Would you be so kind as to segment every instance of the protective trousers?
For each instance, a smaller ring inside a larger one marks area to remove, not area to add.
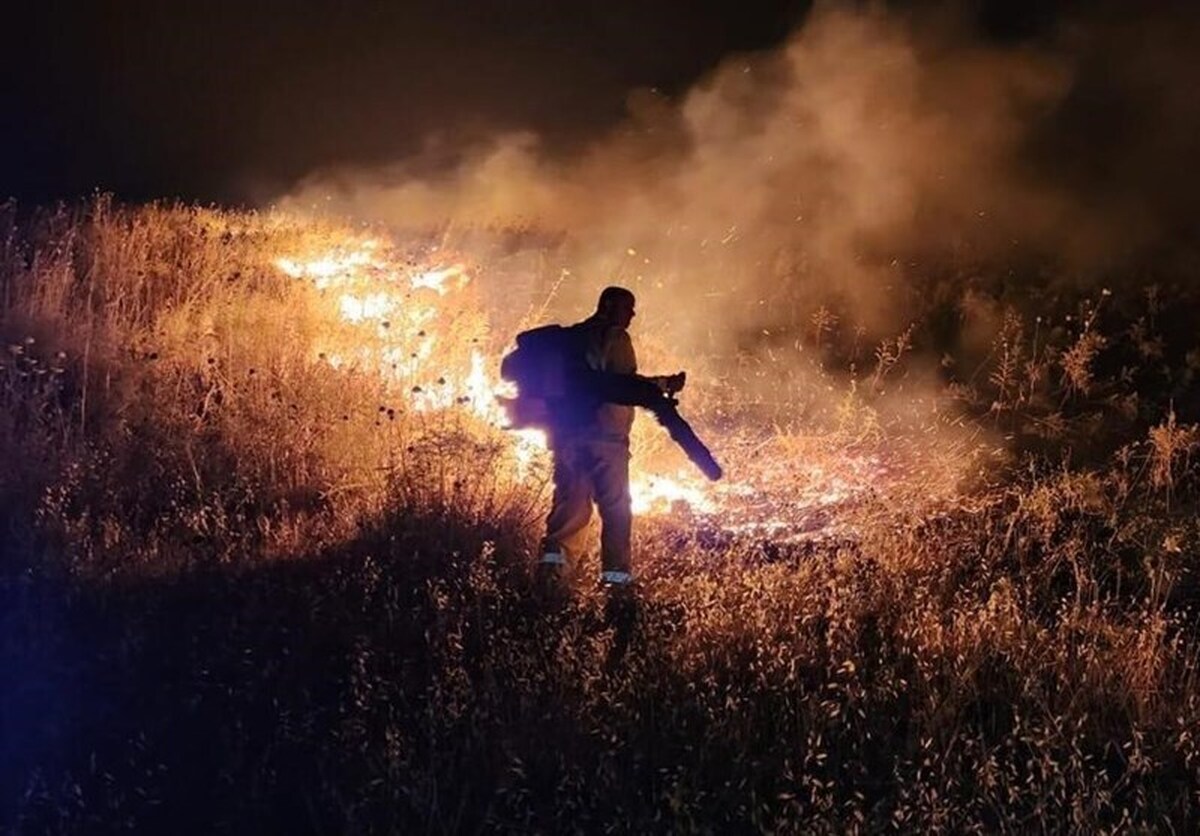
[[[547,519],[546,552],[559,552],[574,561],[582,556],[593,503],[597,506],[601,521],[601,552],[602,572],[630,573],[631,569],[631,540],[632,516],[629,477],[630,452],[627,441],[578,439],[558,441],[553,447],[553,471],[554,491],[552,507]]]

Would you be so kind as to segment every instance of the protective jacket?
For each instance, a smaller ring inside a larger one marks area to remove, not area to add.
[[[628,442],[634,418],[634,407],[601,401],[598,397],[580,393],[563,409],[564,419],[561,429],[564,437],[585,440]],[[620,374],[634,374],[637,370],[636,354],[627,330],[612,325],[595,315],[571,327],[578,337],[581,355],[590,371]]]

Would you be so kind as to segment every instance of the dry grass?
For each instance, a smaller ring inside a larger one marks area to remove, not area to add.
[[[1196,828],[1200,730],[1195,619],[1195,428],[1141,402],[1131,413],[1104,357],[1123,345],[1094,312],[1078,330],[1049,335],[1012,312],[1002,318],[992,357],[953,394],[1014,440],[964,494],[966,444],[923,441],[892,401],[923,338],[919,326],[879,346],[870,376],[826,399],[821,433],[781,425],[724,447],[763,492],[798,500],[819,470],[864,463],[861,479],[876,486],[827,511],[853,524],[853,536],[820,541],[764,536],[748,510],[743,533],[679,514],[644,519],[637,534],[642,584],[635,599],[607,599],[582,576],[566,597],[538,595],[527,568],[545,498],[544,472],[514,481],[511,444],[467,409],[413,409],[413,387],[456,389],[470,369],[472,346],[492,343],[476,299],[436,311],[443,342],[431,362],[380,375],[379,353],[400,344],[418,354],[432,324],[389,323],[386,338],[340,319],[335,297],[272,266],[281,257],[348,247],[366,234],[307,221],[176,206],[119,209],[103,199],[79,211],[45,213],[20,226],[7,211],[0,268],[0,500],[6,536],[0,582],[0,666],[20,673],[0,688],[0,820],[21,832],[98,832],[130,827],[159,832],[562,832],[1187,831]],[[801,324],[817,348],[836,344],[837,317],[818,311]],[[1166,352],[1143,320],[1126,339]],[[732,420],[733,405],[714,404],[709,421]]]

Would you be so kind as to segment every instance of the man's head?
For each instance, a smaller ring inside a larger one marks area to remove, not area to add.
[[[628,328],[635,315],[635,295],[628,289],[616,286],[608,286],[602,292],[597,306],[596,315],[613,325],[622,328]]]

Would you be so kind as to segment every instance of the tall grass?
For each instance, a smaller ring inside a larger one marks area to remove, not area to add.
[[[634,598],[605,597],[582,571],[564,595],[546,595],[529,578],[529,556],[544,503],[544,473],[514,484],[510,449],[492,429],[453,410],[413,411],[373,369],[327,361],[363,339],[319,290],[272,267],[279,257],[340,246],[363,232],[310,221],[182,206],[117,207],[102,198],[83,208],[4,217],[0,275],[0,498],[5,536],[0,577],[0,820],[18,832],[517,832],[1190,831],[1197,825],[1200,713],[1197,694],[1194,429],[1122,370],[1121,356],[1155,344],[1151,324],[1108,331],[1101,311],[1056,334],[1014,310],[1002,315],[990,356],[946,391],[988,431],[1011,436],[1004,465],[965,493],[934,493],[950,451],[910,443],[913,473],[901,488],[859,497],[852,509],[854,536],[814,545],[738,537],[678,514],[638,524],[639,587]],[[905,365],[925,337],[919,325],[880,346],[866,377],[835,398],[825,440],[784,426],[746,454],[784,471],[852,449],[906,448],[890,431],[884,390],[903,388]],[[840,322],[826,313],[802,323],[814,350],[831,351]],[[468,309],[455,313],[452,352],[490,337]]]
[[[14,467],[4,482],[8,507],[39,511],[45,532],[60,538],[55,550],[91,569],[114,569],[118,563],[148,562],[158,569],[197,557],[216,561],[259,552],[285,554],[343,536],[367,515],[404,497],[416,504],[440,501],[464,474],[488,473],[499,449],[473,427],[472,442],[441,456],[438,448],[468,436],[451,418],[408,414],[374,369],[332,368],[325,354],[363,339],[313,287],[284,275],[273,263],[285,254],[320,252],[363,236],[352,231],[274,216],[235,215],[197,207],[159,206],[117,210],[103,197],[82,209],[40,213],[21,234],[8,213],[9,258],[2,264],[4,306],[0,334],[10,353],[3,372],[5,458]],[[476,496],[479,514],[491,516],[498,496]]]

